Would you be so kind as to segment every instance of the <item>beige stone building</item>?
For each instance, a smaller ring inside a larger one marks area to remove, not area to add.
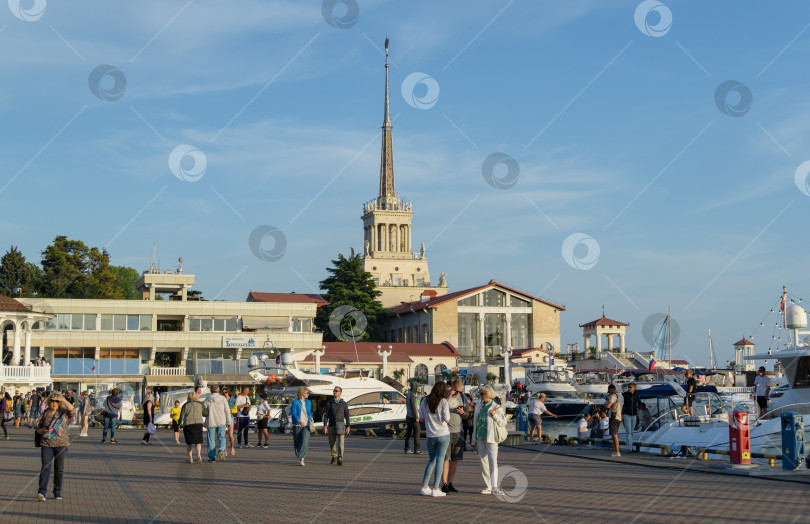
[[[379,299],[385,308],[395,306],[403,302],[419,300],[425,291],[430,291],[434,296],[446,294],[447,286],[444,273],[435,282],[431,278],[423,242],[418,253],[412,252],[412,222],[413,212],[412,203],[401,199],[395,188],[392,136],[392,125],[390,120],[388,46],[386,40],[386,65],[384,120],[382,128],[382,139],[379,193],[377,197],[363,205],[364,250],[363,255],[364,269],[371,274],[382,294]]]
[[[405,303],[390,309],[394,314],[384,327],[387,341],[433,343],[448,342],[454,346],[459,353],[461,361],[482,363],[497,357],[502,350],[521,350],[539,347],[560,350],[560,312],[565,311],[564,307],[527,294],[492,280],[486,285],[433,297],[425,295],[422,300]]]
[[[145,287],[148,283],[158,293],[166,292],[166,287],[177,286],[176,274],[157,273],[149,269],[139,281],[143,300],[100,300],[21,298],[19,302],[50,317],[32,325],[30,338],[31,358],[42,357],[49,363],[55,388],[77,390],[119,387],[139,398],[142,391],[160,391],[192,386],[196,377],[220,384],[252,383],[252,379],[247,373],[247,360],[253,350],[275,347],[281,352],[304,354],[322,345],[322,335],[312,330],[317,307],[324,302],[320,296],[290,293],[253,294],[244,302],[184,300],[186,290],[194,281],[193,275],[183,275],[184,280],[171,292],[176,300],[149,300],[152,295]]]

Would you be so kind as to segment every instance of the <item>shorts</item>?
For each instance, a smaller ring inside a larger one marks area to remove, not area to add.
[[[767,397],[765,396],[757,396],[756,398],[758,407],[763,408],[763,409],[767,408]]]
[[[451,460],[455,461],[463,459],[464,445],[464,441],[461,437],[461,433],[450,433],[450,442],[447,449],[446,455],[444,460]]]
[[[179,422],[174,420],[172,420],[171,425],[172,431],[175,432],[179,432]]]
[[[268,422],[268,418],[261,418],[257,420],[257,426],[258,430],[262,430],[267,429]]]
[[[687,407],[691,407],[695,399],[695,396],[693,395],[687,395],[685,398],[685,406]]]
[[[619,429],[622,421],[614,418],[611,418],[609,424],[609,433],[611,436],[620,434],[619,433]]]
[[[539,415],[533,414],[529,414],[529,424],[533,426],[541,426],[542,424],[541,418]]]

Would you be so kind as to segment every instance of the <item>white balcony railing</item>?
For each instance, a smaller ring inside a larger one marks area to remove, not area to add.
[[[149,367],[149,374],[153,376],[179,376],[186,375],[186,367]]]
[[[0,380],[4,382],[17,382],[21,383],[28,382],[51,382],[51,365],[37,366],[14,366],[0,365]]]

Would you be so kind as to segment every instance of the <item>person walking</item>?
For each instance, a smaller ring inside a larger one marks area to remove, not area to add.
[[[770,380],[766,375],[766,370],[764,366],[758,368],[758,374],[754,381],[754,390],[760,418],[767,413],[767,401],[770,390]]]
[[[419,406],[420,400],[418,394],[418,383],[414,381],[410,383],[410,390],[406,397],[406,423],[407,427],[405,437],[405,453],[421,454],[419,441],[421,432],[419,413]],[[410,441],[413,437],[413,451],[410,450]]]
[[[464,443],[462,436],[463,421],[469,418],[469,414],[464,387],[463,380],[456,378],[452,384],[452,388],[448,390],[448,395],[447,399],[449,408],[450,420],[448,424],[450,435],[450,440],[444,460],[441,489],[445,493],[453,493],[458,491],[452,484],[459,461],[463,459]]]
[[[336,385],[333,389],[333,399],[327,403],[324,414],[324,434],[328,436],[329,443],[331,454],[331,464],[337,463],[338,467],[343,465],[343,457],[345,437],[350,431],[350,426],[349,407],[346,401],[340,398],[342,393],[342,388]]]
[[[179,439],[179,418],[181,410],[180,403],[178,399],[174,404],[170,411],[171,423],[171,427],[174,434],[176,444],[180,444]]]
[[[257,422],[258,442],[257,447],[264,447],[265,449],[269,447],[269,437],[268,424],[270,412],[270,407],[267,401],[267,395],[262,392],[259,397],[260,401],[257,407]],[[264,445],[262,445],[262,441],[264,438]]]
[[[179,423],[182,427],[190,463],[194,463],[193,456],[193,448],[196,447],[197,452],[198,462],[202,463],[201,450],[203,439],[203,425],[205,417],[208,416],[208,410],[203,403],[197,400],[197,396],[194,392],[188,393],[187,402],[182,406]]]
[[[92,406],[87,392],[85,389],[81,394],[78,410],[80,422],[80,437],[88,437],[89,420],[92,412]]]
[[[225,461],[226,436],[226,428],[230,426],[232,418],[228,404],[227,399],[219,393],[220,389],[219,385],[211,385],[211,395],[207,397],[203,403],[208,413],[204,423],[207,430],[207,451],[209,462],[214,462],[218,454],[220,461]]]
[[[243,387],[241,395],[236,397],[237,419],[237,439],[239,447],[251,448],[252,447],[248,442],[248,438],[250,419],[250,414],[251,403],[248,395],[249,391],[249,387]],[[244,445],[241,443],[244,437]]]
[[[154,419],[154,413],[155,407],[153,395],[150,393],[146,395],[146,399],[142,406],[143,410],[143,420],[146,431],[144,434],[141,444],[144,445],[149,445],[151,444],[150,440],[149,425],[153,423]]]
[[[447,398],[447,387],[445,382],[441,381],[435,383],[429,395],[420,401],[419,418],[423,419],[425,423],[429,459],[424,471],[420,495],[440,497],[447,495],[440,489],[445,456],[450,440],[450,433],[448,425],[450,418],[450,412]],[[432,491],[428,486],[432,479],[433,483]]]
[[[542,420],[541,415],[545,413],[557,419],[557,416],[549,411],[544,404],[546,397],[545,393],[540,392],[535,399],[530,402],[529,407],[529,422],[530,426],[529,441],[532,441],[532,437],[536,429],[537,432],[536,442],[542,440]]]
[[[41,415],[41,411],[40,407],[42,399],[38,391],[34,391],[31,395],[30,404],[30,410],[29,427],[36,423]]]
[[[609,433],[611,437],[613,445],[613,450],[612,457],[620,457],[618,432],[622,421],[622,412],[621,397],[617,394],[615,385],[611,384],[608,387],[608,397],[604,407],[608,411],[609,421]]]
[[[693,370],[686,370],[686,379],[685,383],[686,395],[684,399],[683,413],[689,416],[694,416],[692,405],[695,399],[695,395],[697,388],[697,382],[693,375]]]
[[[108,429],[110,430],[111,443],[116,443],[115,436],[115,431],[122,407],[122,403],[119,394],[120,392],[118,388],[114,388],[106,398],[103,403],[102,413],[103,421],[103,430],[101,443],[105,443]]]
[[[54,473],[53,495],[56,500],[62,500],[62,490],[64,467],[64,463],[70,441],[68,424],[77,415],[74,406],[58,393],[54,393],[47,399],[48,407],[37,422],[37,428],[36,432],[41,438],[40,443],[41,467],[37,497],[38,502],[45,502],[50,479],[52,465]]]
[[[497,461],[498,453],[498,443],[495,437],[495,425],[506,427],[505,415],[502,406],[494,402],[495,393],[491,385],[485,385],[479,388],[479,395],[480,399],[476,405],[473,417],[474,423],[472,448],[479,454],[482,468],[482,475],[486,488],[480,493],[500,495],[501,493],[498,488],[498,465]]]
[[[230,394],[228,388],[223,388],[223,395],[228,402],[231,415],[231,424],[227,428],[227,435],[230,448],[231,457],[235,455],[234,442],[234,427],[237,421],[236,416],[236,398]]]
[[[14,398],[14,402],[13,407],[14,413],[15,429],[19,429],[20,423],[23,417],[23,398],[19,391],[17,391]]]
[[[4,435],[4,440],[10,440],[6,426],[6,422],[10,421],[12,416],[13,416],[12,409],[13,400],[9,393],[5,391],[0,399],[0,416],[2,419],[0,422]]]
[[[625,430],[626,440],[626,448],[627,452],[633,452],[634,432],[636,425],[641,403],[640,397],[636,390],[638,386],[632,381],[628,386],[628,390],[622,393],[622,419]]]
[[[311,409],[311,402],[308,398],[310,391],[305,385],[298,388],[297,399],[292,404],[290,408],[290,414],[295,452],[301,466],[305,466],[305,459],[308,449],[310,434],[309,423],[313,420]]]

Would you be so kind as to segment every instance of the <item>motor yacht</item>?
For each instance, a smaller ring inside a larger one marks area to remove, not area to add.
[[[568,371],[563,369],[552,369],[542,368],[526,369],[525,375],[527,384],[526,388],[534,397],[538,393],[546,393],[546,398],[544,402],[547,409],[561,419],[574,418],[590,411],[595,401],[584,398],[571,383]]]

